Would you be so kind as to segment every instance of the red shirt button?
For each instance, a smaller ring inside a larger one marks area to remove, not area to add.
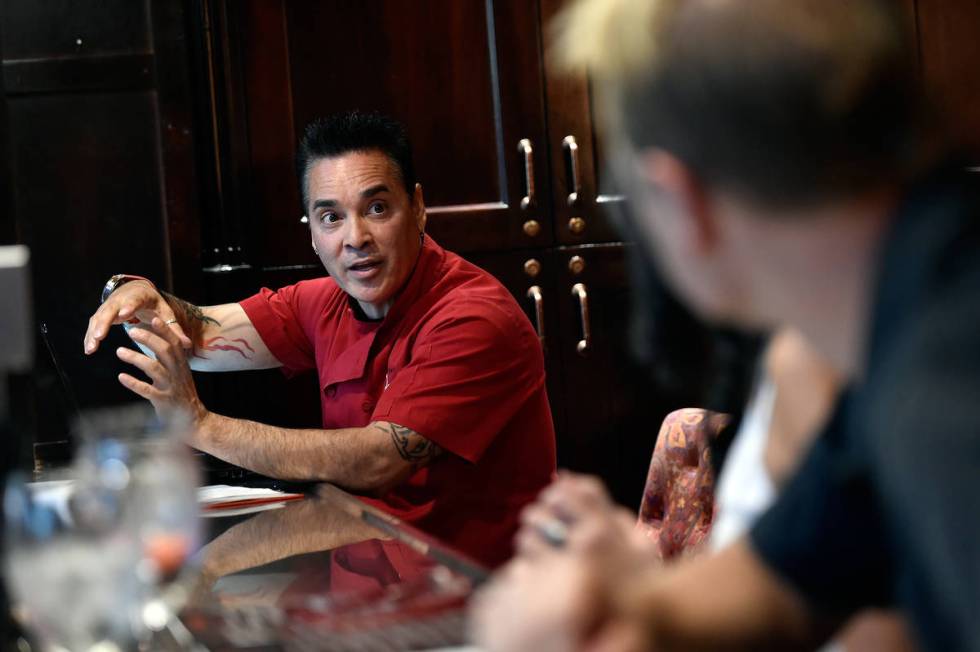
[[[336,387],[333,385],[327,387],[324,391],[325,395],[328,397],[332,398],[335,396],[336,392]]]

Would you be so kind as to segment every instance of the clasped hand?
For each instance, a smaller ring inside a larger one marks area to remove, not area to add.
[[[492,652],[570,652],[574,650],[641,650],[649,646],[644,629],[619,610],[615,596],[627,583],[657,571],[659,563],[653,544],[634,529],[635,515],[614,505],[600,482],[596,478],[565,473],[522,512],[522,526],[517,538],[517,554],[476,597],[472,611],[473,635],[481,647]]]

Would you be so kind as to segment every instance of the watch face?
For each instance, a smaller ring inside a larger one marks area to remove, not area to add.
[[[101,297],[101,301],[103,304],[108,297],[127,277],[126,275],[118,274],[110,277],[103,289]]]

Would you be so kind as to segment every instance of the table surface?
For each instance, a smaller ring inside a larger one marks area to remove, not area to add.
[[[329,484],[311,487],[305,498],[251,513],[222,516],[219,510],[208,512],[203,520],[205,544],[198,555],[191,580],[187,581],[190,596],[179,618],[194,637],[209,650],[236,649],[288,650],[421,649],[465,643],[464,605],[475,587],[488,576],[485,568],[428,536]]]

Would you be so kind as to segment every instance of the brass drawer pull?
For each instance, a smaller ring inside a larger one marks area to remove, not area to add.
[[[569,206],[574,206],[578,201],[580,197],[581,181],[581,176],[578,153],[579,149],[574,135],[567,135],[562,142],[563,149],[568,156],[571,173],[571,191],[567,197],[567,202]]]
[[[577,344],[576,349],[579,354],[583,356],[587,355],[591,346],[591,331],[587,291],[585,285],[581,283],[576,283],[572,288],[572,295],[578,299],[579,304],[581,321],[582,337]]]
[[[545,344],[544,317],[543,294],[540,286],[534,285],[529,288],[526,296],[534,301],[535,328],[536,332],[543,349]]]
[[[535,184],[533,154],[533,149],[531,141],[525,138],[519,141],[518,146],[518,151],[523,155],[526,189],[526,194],[522,199],[520,205],[523,210],[531,208],[535,203]]]

